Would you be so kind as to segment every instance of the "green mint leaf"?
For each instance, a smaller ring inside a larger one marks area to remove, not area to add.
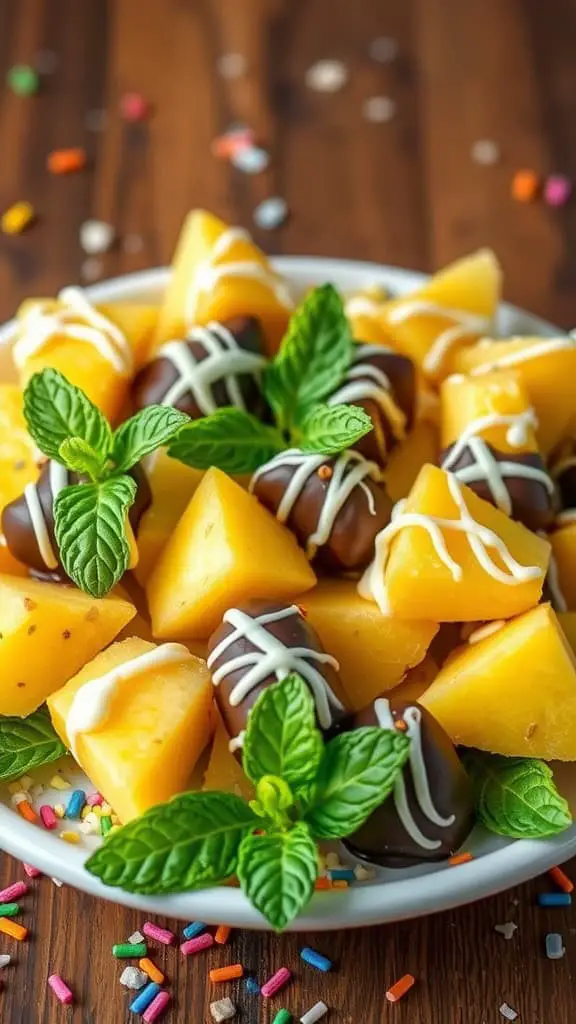
[[[160,447],[167,445],[184,425],[189,422],[189,417],[184,413],[171,407],[151,406],[142,410],[122,424],[115,432],[111,454],[117,472],[126,472],[144,457]]]
[[[246,835],[261,824],[245,802],[232,793],[215,792],[191,792],[179,795],[167,803],[154,807],[107,838],[105,844],[93,854],[86,864],[87,869],[107,885],[140,894],[162,894],[187,891],[216,884],[232,876],[236,872],[240,844]]]
[[[333,455],[351,447],[359,440],[373,429],[373,423],[369,415],[361,408],[356,406],[340,405],[331,406],[322,404],[314,408],[305,418],[300,428],[299,448],[306,452]]]
[[[268,834],[250,835],[243,840],[239,850],[238,873],[241,887],[252,903],[263,915],[276,931],[282,931],[308,903],[313,893],[318,869],[317,848],[306,825],[300,822],[288,831]]]
[[[267,775],[279,776],[292,787],[303,785],[313,780],[321,760],[323,745],[322,737],[316,726],[314,702],[308,686],[300,676],[293,674],[266,688],[250,710],[243,747],[243,769],[254,784]]]
[[[281,429],[288,429],[296,423],[310,407],[321,401],[339,386],[350,364],[353,347],[353,340],[341,297],[331,284],[325,284],[311,292],[292,316],[287,333],[278,353],[264,373],[264,391]]]
[[[253,472],[285,447],[280,432],[275,428],[264,424],[255,417],[235,407],[225,407],[208,416],[189,422],[179,433],[168,449],[170,456],[198,469],[207,469],[214,465],[229,474],[241,474]]]
[[[15,717],[0,717],[0,781],[7,782],[17,779],[31,770],[61,758],[68,752],[54,730],[47,712],[42,708],[23,719]]]
[[[572,816],[567,802],[559,793],[554,783],[552,770],[544,761],[528,758],[511,758],[472,751],[465,759],[465,765],[469,773],[476,794],[478,819],[490,831],[507,837],[520,839],[549,837],[564,831],[572,824]]]
[[[82,590],[96,598],[104,597],[122,577],[129,564],[130,550],[126,534],[126,520],[128,511],[135,499],[136,485],[133,479],[127,476],[118,476],[97,484],[88,484],[65,487],[57,496],[54,506],[55,534],[62,563],[67,574]]]
[[[59,461],[70,470],[87,475],[94,481],[98,479],[102,472],[104,463],[102,456],[80,437],[71,437],[62,442],[59,449]]]
[[[365,727],[338,736],[327,744],[310,796],[310,804],[304,814],[313,835],[318,838],[332,839],[344,837],[356,831],[376,808],[386,799],[409,756],[410,739],[400,732],[373,727]]]
[[[71,437],[81,438],[104,459],[108,453],[112,440],[112,432],[108,422],[102,413],[81,390],[72,384],[57,370],[48,368],[30,378],[24,391],[24,414],[29,432],[39,449],[49,458],[58,460],[61,443]]]

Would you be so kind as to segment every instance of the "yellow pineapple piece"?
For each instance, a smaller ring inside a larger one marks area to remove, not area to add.
[[[203,783],[203,789],[230,792],[250,800],[254,794],[253,787],[243,770],[237,758],[230,752],[229,747],[230,738],[226,731],[218,711],[215,710],[216,724],[211,752]]]
[[[516,371],[503,369],[478,376],[451,375],[441,385],[442,433],[442,449],[458,441],[472,427],[475,434],[501,452],[517,454],[527,452],[532,453],[538,451],[535,432],[536,418],[524,385]]]
[[[394,504],[408,495],[420,471],[425,464],[437,462],[440,449],[438,428],[430,420],[422,419],[414,427],[407,437],[396,446],[390,454],[385,472],[385,478],[386,488]]]
[[[163,449],[153,454],[146,467],[146,474],[152,495],[151,505],[144,514],[139,525],[137,539],[139,558],[135,573],[136,578],[143,587],[146,583],[151,572],[189,501],[202,479],[204,472],[187,466],[175,459],[169,457]]]

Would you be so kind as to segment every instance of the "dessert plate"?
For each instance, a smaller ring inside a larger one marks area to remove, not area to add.
[[[507,841],[476,828],[465,847],[475,855],[473,861],[451,868],[444,864],[411,868],[398,871],[378,869],[373,880],[352,885],[349,889],[316,893],[305,913],[290,926],[291,930],[324,930],[395,921],[443,910],[487,896],[522,882],[576,854],[576,825],[551,840]],[[143,897],[108,888],[84,869],[84,862],[98,840],[84,838],[80,846],[70,846],[54,835],[22,819],[11,805],[7,787],[0,787],[0,848],[70,885],[96,896],[152,913],[185,919],[252,928],[267,928],[267,924],[238,889],[225,886],[166,897]],[[355,291],[370,284],[379,284],[400,295],[421,285],[424,274],[368,263],[309,257],[283,257],[273,260],[275,268],[286,277],[297,295],[312,285],[331,281],[343,292]],[[95,302],[160,300],[170,272],[165,269],[152,269],[104,282],[87,289],[87,293]],[[505,303],[498,310],[498,332],[504,335],[517,334],[552,336],[559,332],[544,321]],[[576,810],[576,766],[558,764],[556,779],[561,791]],[[14,377],[10,359],[11,323],[0,329],[0,380]],[[65,773],[80,789],[89,786],[84,775],[71,764],[65,763]],[[46,802],[58,802],[56,792],[46,791]],[[54,774],[54,764],[44,771],[45,781]]]

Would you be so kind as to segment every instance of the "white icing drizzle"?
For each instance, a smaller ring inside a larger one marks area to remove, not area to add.
[[[530,408],[519,413],[513,414],[488,414],[471,421],[461,433],[454,449],[459,448],[457,458],[473,436],[477,436],[490,429],[498,427],[507,427],[506,436],[506,442],[513,448],[522,448],[528,444],[529,428],[537,429],[538,421],[534,410]]]
[[[415,317],[427,316],[456,321],[454,325],[447,328],[439,334],[430,347],[423,360],[423,368],[426,374],[434,374],[439,371],[444,360],[449,352],[461,339],[483,333],[490,328],[490,318],[484,317],[461,310],[444,307],[437,303],[431,301],[414,299],[403,302],[388,313],[388,319],[391,324],[399,324]]]
[[[501,619],[486,623],[472,630],[467,639],[468,644],[474,645],[491,636],[500,631],[506,624],[506,620]]]
[[[355,295],[346,300],[345,305],[345,312],[348,317],[363,317],[376,318],[381,311],[382,303],[367,295]]]
[[[557,514],[556,519],[556,525],[562,526],[571,524],[576,522],[576,508],[572,508],[570,509],[566,509]]]
[[[217,686],[228,676],[246,667],[246,672],[229,694],[229,703],[233,707],[240,705],[253,689],[272,674],[279,681],[294,671],[302,676],[309,685],[315,704],[319,724],[324,729],[329,728],[333,721],[332,709],[343,710],[343,706],[334,694],[323,676],[315,666],[314,662],[329,665],[338,671],[339,663],[330,655],[305,647],[288,647],[265,628],[267,624],[280,621],[300,613],[295,605],[253,617],[238,609],[228,609],[222,620],[233,626],[233,630],[216,646],[207,659],[208,669],[238,640],[245,639],[256,649],[231,659],[212,672],[213,686]],[[243,738],[241,734],[230,742],[230,750],[241,747]]]
[[[267,286],[281,305],[290,310],[293,308],[293,302],[286,286],[270,268],[253,260],[245,260],[237,262],[218,263],[238,241],[251,242],[250,234],[244,229],[230,226],[221,234],[215,243],[207,260],[198,267],[185,298],[184,314],[185,322],[192,325],[196,318],[198,303],[201,294],[212,291],[220,281],[229,278],[253,279],[259,281]]]
[[[337,516],[355,487],[359,486],[365,494],[370,514],[375,516],[376,510],[372,493],[363,480],[367,477],[379,482],[383,477],[377,464],[366,459],[356,451],[344,451],[337,458],[326,490],[322,507],[315,531],[307,538],[306,547],[307,558],[312,559],[320,547],[327,543]],[[276,513],[276,517],[282,524],[287,521],[308,480],[326,461],[326,456],[304,453],[296,449],[289,449],[276,456],[258,469],[252,477],[249,488],[252,493],[258,479],[282,466],[296,466],[296,470],[288,484]]]
[[[393,352],[388,347],[375,345],[360,345],[354,354],[352,364],[345,377],[345,383],[327,399],[327,405],[335,405],[351,403],[370,398],[379,406],[390,425],[394,437],[400,441],[406,437],[406,416],[395,401],[393,388],[390,380],[383,370],[363,361],[373,355]]]
[[[38,493],[37,483],[30,483],[25,486],[23,495],[27,505],[32,526],[40,554],[44,563],[48,569],[56,569],[58,565],[58,559],[53,549],[48,528]],[[62,489],[68,485],[68,472],[66,468],[55,460],[50,460],[48,469],[49,477],[49,484],[53,503]]]
[[[108,719],[111,701],[119,684],[134,679],[148,671],[160,669],[168,665],[183,664],[194,658],[183,644],[166,643],[113,668],[103,676],[90,680],[80,687],[74,695],[66,720],[66,731],[70,750],[78,762],[77,740],[80,734],[97,731]]]
[[[211,322],[205,327],[196,327],[191,330],[185,342],[171,341],[160,347],[154,358],[167,358],[177,371],[178,377],[160,403],[165,406],[174,406],[187,392],[191,392],[203,415],[208,415],[218,409],[212,393],[213,384],[223,380],[231,404],[245,411],[245,404],[236,375],[245,374],[258,375],[267,362],[265,357],[241,348],[233,334],[222,324]],[[189,341],[201,342],[209,355],[197,362],[188,346]]]
[[[133,355],[125,335],[118,327],[94,308],[80,288],[67,287],[58,294],[59,309],[48,312],[40,305],[32,308],[22,321],[21,333],[13,348],[13,357],[16,365],[20,370],[28,359],[39,352],[55,337],[64,336],[90,345],[121,375],[129,375],[133,369]]]
[[[375,557],[358,584],[358,591],[362,597],[377,602],[385,615],[390,610],[384,584],[384,574],[393,537],[403,529],[409,527],[421,527],[427,531],[437,555],[449,571],[456,582],[461,582],[463,575],[462,566],[450,557],[442,530],[459,532],[464,534],[477,561],[487,574],[497,581],[506,585],[517,585],[542,576],[542,570],[537,566],[522,566],[514,558],[502,539],[492,530],[476,522],[469,512],[458,481],[454,475],[446,472],[449,491],[459,513],[459,519],[445,519],[418,513],[401,512],[378,534],[375,544]],[[498,553],[508,572],[504,572],[490,557],[490,549]]]
[[[454,813],[446,818],[440,815],[433,802],[422,746],[421,727],[422,712],[414,706],[405,709],[402,716],[407,726],[406,734],[411,742],[410,747],[409,764],[417,802],[421,812],[431,823],[441,828],[447,828],[455,823]],[[399,773],[394,786],[393,797],[398,815],[405,830],[416,844],[427,850],[438,850],[442,845],[439,840],[430,840],[422,832],[416,822],[409,806],[403,773]],[[385,729],[396,729],[388,700],[379,697],[374,703],[374,710],[379,726]]]
[[[480,375],[490,371],[495,367],[511,367],[549,354],[553,352],[576,349],[576,337],[569,336],[565,338],[545,339],[520,351],[501,355],[489,360],[484,364],[471,368],[470,375]],[[484,339],[474,347],[488,348],[493,343],[488,339]],[[511,337],[510,341],[515,341]]]

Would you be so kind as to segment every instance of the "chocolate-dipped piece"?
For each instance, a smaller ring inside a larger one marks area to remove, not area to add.
[[[370,726],[401,728],[411,740],[410,758],[396,782],[393,792],[383,804],[378,807],[358,831],[343,841],[348,849],[360,858],[389,867],[404,867],[421,862],[442,860],[449,857],[462,845],[474,824],[474,801],[471,784],[450,739],[432,715],[419,705],[381,697],[351,717],[348,729]]]
[[[231,738],[230,750],[238,750],[241,746],[249,711],[262,691],[271,684],[284,678],[292,672],[298,673],[308,684],[315,702],[318,725],[322,730],[330,730],[347,713],[333,691],[339,689],[338,662],[325,652],[317,636],[297,606],[252,602],[241,608],[229,609],[223,617],[222,623],[209,639],[207,663],[216,689],[216,700],[225,726]]]
[[[556,484],[558,491],[561,511],[574,510],[576,515],[576,454],[574,454],[574,447],[571,442],[572,453],[562,457],[551,466],[550,472],[552,477]]]
[[[328,405],[351,404],[361,407],[372,419],[373,429],[354,445],[355,450],[384,466],[394,446],[405,437],[413,422],[416,397],[416,373],[414,365],[410,359],[384,346],[359,342],[355,344],[352,364],[341,387],[328,398]]]
[[[568,605],[560,586],[557,561],[553,551],[551,551],[549,561],[547,573],[544,581],[541,598],[539,603],[550,603],[554,611],[558,613],[564,613],[568,611]]]
[[[136,376],[133,387],[133,400],[137,409],[156,404],[171,406],[179,409],[194,419],[208,415],[220,407],[232,405],[259,415],[266,411],[259,384],[259,376],[266,363],[263,332],[259,321],[253,317],[238,317],[221,323],[211,322],[205,327],[194,327],[184,341],[170,341],[161,347],[152,361]]]
[[[458,441],[442,453],[440,463],[442,467],[455,475],[460,481],[468,486],[480,497],[488,501],[535,532],[548,528],[554,522],[554,485],[539,454],[535,453],[502,453],[478,436],[471,436],[464,442]]]
[[[44,464],[36,484],[27,484],[23,495],[8,504],[2,512],[2,529],[8,548],[13,556],[36,573],[57,580],[67,579],[59,559],[54,529],[53,505],[57,495],[64,487],[80,482],[79,474],[71,472],[53,459]],[[129,513],[129,519],[134,531],[151,501],[151,493],[145,473],[139,465],[130,472],[137,485],[136,499]]]
[[[292,449],[281,453],[258,469],[251,479],[250,489],[262,503],[293,531],[305,548],[309,558],[331,571],[346,571],[359,570],[367,566],[373,558],[375,536],[389,523],[391,512],[391,501],[380,479],[379,467],[352,450],[330,457],[308,454]]]

